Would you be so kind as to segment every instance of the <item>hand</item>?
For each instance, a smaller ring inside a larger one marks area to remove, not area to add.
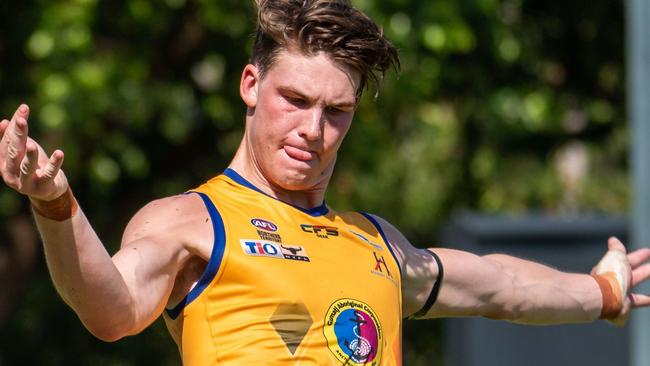
[[[618,293],[622,301],[620,313],[617,317],[608,321],[618,326],[623,326],[627,319],[631,310],[635,308],[650,306],[650,296],[631,292],[634,287],[650,278],[650,263],[647,263],[650,258],[650,248],[645,248],[639,249],[630,253],[626,253],[626,247],[616,238],[613,237],[608,240],[608,252],[594,268],[591,274],[601,275],[609,273],[614,275],[608,278],[614,280],[613,287],[621,292]]]
[[[10,121],[4,120],[0,122],[0,172],[5,183],[18,192],[37,200],[50,201],[62,195],[68,188],[67,179],[61,169],[65,154],[60,150],[55,150],[49,158],[42,147],[28,136],[28,127],[29,107],[23,103],[16,111]]]

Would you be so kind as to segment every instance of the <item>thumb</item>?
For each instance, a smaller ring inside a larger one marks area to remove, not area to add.
[[[626,249],[624,245],[618,238],[614,237],[610,237],[608,240],[608,250],[613,251],[618,251],[624,253],[626,253]]]

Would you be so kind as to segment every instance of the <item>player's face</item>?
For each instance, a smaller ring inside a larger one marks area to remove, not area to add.
[[[359,74],[347,67],[333,61],[327,55],[305,56],[296,52],[284,51],[279,54],[275,63],[260,80],[255,66],[248,65],[242,79],[242,96],[248,107],[249,116],[245,140],[248,147],[248,159],[255,167],[255,171],[261,175],[262,184],[268,183],[275,188],[291,191],[325,189],[333,170],[338,150],[350,126],[357,104],[356,92],[359,84]],[[245,86],[248,72],[251,84]]]

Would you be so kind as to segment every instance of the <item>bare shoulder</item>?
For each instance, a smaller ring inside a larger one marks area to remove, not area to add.
[[[122,247],[127,246],[131,243],[143,240],[154,240],[158,242],[175,242],[187,247],[191,251],[195,251],[205,239],[211,232],[211,222],[210,217],[201,198],[195,194],[182,194],[158,199],[150,202],[140,209],[129,222],[122,237]]]
[[[429,264],[432,259],[431,254],[425,249],[420,249],[411,244],[411,243],[402,232],[389,222],[383,218],[373,215],[372,216],[378,223],[386,236],[387,239],[392,247],[402,266],[403,273],[402,274],[405,279],[408,280],[410,276],[417,274],[429,274],[420,270],[416,271],[412,270],[416,268],[421,269],[422,263]]]
[[[428,297],[432,287],[436,280],[439,274],[439,270],[438,265],[434,258],[429,251],[417,248],[411,244],[409,240],[393,225],[386,220],[373,215],[373,216],[380,226],[393,249],[401,265],[402,277],[403,316],[408,316],[413,314],[422,308]]]
[[[402,265],[406,258],[411,255],[414,250],[416,249],[409,241],[396,227],[386,220],[376,215],[370,214],[371,217],[375,219],[384,233],[389,243],[386,243],[391,246],[401,265]]]

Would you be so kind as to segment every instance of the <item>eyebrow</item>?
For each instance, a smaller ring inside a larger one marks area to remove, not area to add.
[[[285,93],[292,94],[300,98],[304,99],[311,102],[313,98],[310,97],[292,87],[288,86],[279,86],[278,89],[281,93]],[[358,98],[355,98],[354,102],[349,102],[345,101],[336,103],[328,104],[328,106],[336,108],[354,108],[357,104]]]

